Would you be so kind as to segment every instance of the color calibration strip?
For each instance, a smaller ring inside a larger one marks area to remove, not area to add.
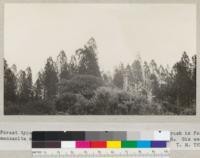
[[[144,131],[140,132],[136,131],[131,132],[117,131],[84,131],[82,132],[78,131],[72,132],[74,131],[62,132],[64,131],[56,132],[52,131],[45,132],[32,132],[32,158],[94,158],[131,158],[140,158],[142,157],[147,158],[151,157],[156,158],[170,158],[170,150],[167,146],[170,139],[170,132],[166,131]]]
[[[169,133],[170,132],[164,131],[160,131],[148,132],[150,133],[148,137],[148,138],[152,138],[152,140],[142,140],[140,135],[136,132],[119,132],[107,131],[105,132],[101,131],[77,132],[78,131],[72,132],[73,131],[67,132],[55,132],[51,131],[53,132],[33,132],[32,135],[32,148],[64,148],[68,149],[76,148],[74,149],[87,148],[116,148],[114,149],[121,148],[167,148],[167,142],[168,144],[170,138]],[[131,140],[130,138],[134,138],[134,141],[133,139]]]
[[[167,146],[167,141],[60,141],[44,141],[46,142],[38,141],[33,141],[32,144],[32,148],[166,148]]]

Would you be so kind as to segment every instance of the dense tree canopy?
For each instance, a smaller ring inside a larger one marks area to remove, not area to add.
[[[169,67],[169,66],[158,65],[154,59],[149,62],[145,61],[138,57],[130,63],[126,65],[122,63],[117,65],[113,73],[106,73],[101,71],[98,62],[98,54],[96,42],[92,37],[84,47],[77,50],[72,56],[68,56],[64,50],[60,51],[55,61],[52,57],[48,58],[43,68],[38,74],[37,79],[33,82],[31,68],[29,67],[25,70],[18,70],[16,65],[9,66],[4,59],[4,96],[5,114],[44,114],[85,115],[89,114],[96,115],[123,115],[139,115],[146,114],[150,115],[155,114],[161,115],[162,114],[189,114],[187,115],[195,114],[196,102],[196,64],[197,56],[189,57],[186,52],[183,52],[181,59]]]

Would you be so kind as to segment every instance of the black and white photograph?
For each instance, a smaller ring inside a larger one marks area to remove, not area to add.
[[[75,4],[71,3],[6,3],[4,11],[4,115],[196,115],[196,67],[197,63],[196,40],[196,6],[193,4],[174,4],[161,3],[153,4],[149,3],[145,4],[121,4],[87,3],[83,4],[79,3]]]

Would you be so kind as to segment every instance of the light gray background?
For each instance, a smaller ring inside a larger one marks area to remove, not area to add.
[[[3,49],[3,21],[4,21],[3,17],[4,10],[3,12],[4,6],[3,8],[4,3],[16,2],[19,3],[28,2],[32,2],[37,3],[35,2],[51,3],[49,2],[57,3],[61,2],[68,3],[81,3],[79,2],[90,3],[95,1],[89,0],[33,0],[0,0],[0,59],[1,57],[0,64],[0,123],[6,122],[10,123],[19,122],[34,122],[50,122],[54,123],[59,122],[65,123],[66,122],[77,122],[81,124],[83,122],[95,122],[97,127],[103,122],[117,122],[122,127],[124,122],[132,124],[141,122],[146,123],[143,127],[148,126],[148,123],[153,122],[157,123],[161,123],[161,126],[165,126],[164,121],[165,123],[169,122],[178,123],[184,122],[191,123],[197,122],[196,123],[200,122],[200,116],[199,118],[200,110],[200,99],[199,94],[200,86],[200,82],[198,82],[200,75],[200,69],[197,68],[197,116],[118,116],[61,116],[4,116],[3,113]],[[197,0],[96,0],[95,3],[192,3],[196,4],[197,8],[197,50],[198,56],[197,65],[198,68],[200,66],[199,60],[200,40],[200,28],[199,30],[200,24],[200,2]],[[31,152],[18,152],[8,151],[6,152],[0,152],[0,157],[18,158],[27,158],[31,157]],[[172,157],[177,158],[181,157],[183,158],[188,157],[199,158],[200,151],[179,151],[177,152],[172,152]],[[176,125],[177,129],[178,129],[178,124]],[[114,127],[113,130],[117,130]],[[84,128],[87,130],[87,127]],[[186,127],[187,129],[187,124]]]

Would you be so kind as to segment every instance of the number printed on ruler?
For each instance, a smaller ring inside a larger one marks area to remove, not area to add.
[[[74,149],[70,150],[62,149],[41,149],[37,150],[37,149],[32,150],[32,158],[115,158],[119,157],[124,158],[170,158],[170,150],[167,148],[163,149],[119,149],[80,149],[78,150]]]

